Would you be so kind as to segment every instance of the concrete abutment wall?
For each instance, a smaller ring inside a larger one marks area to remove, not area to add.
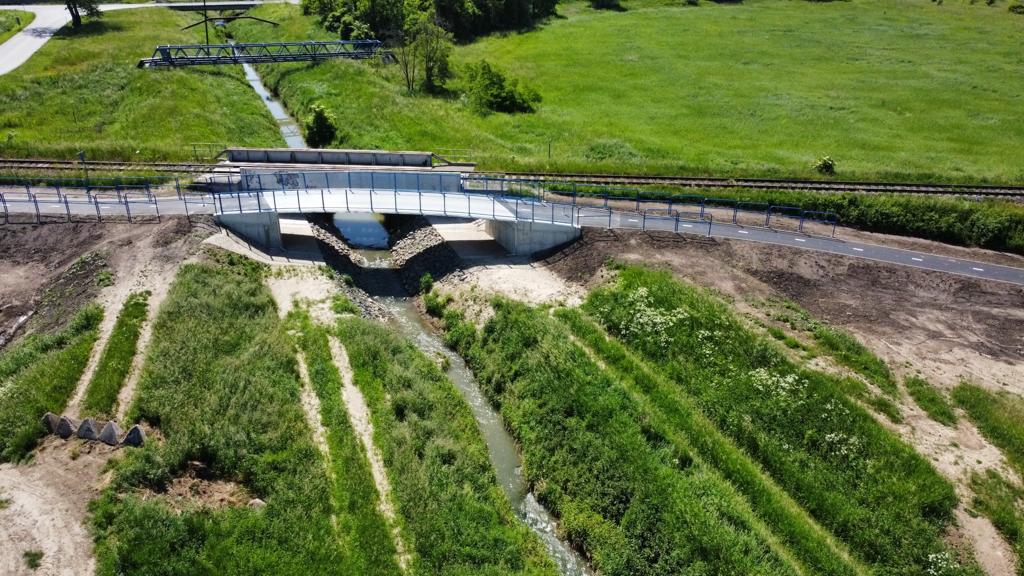
[[[559,246],[577,239],[582,231],[576,227],[524,221],[511,222],[488,220],[485,229],[494,239],[513,255],[524,256]]]
[[[260,213],[224,214],[217,215],[217,221],[226,228],[255,244],[268,249],[283,249],[283,244],[281,236],[281,229],[278,214],[274,212],[262,212]]]

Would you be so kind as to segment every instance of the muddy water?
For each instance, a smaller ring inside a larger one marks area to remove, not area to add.
[[[442,339],[422,318],[411,297],[374,297],[391,313],[393,326],[429,357],[445,356],[449,361],[447,375],[469,405],[488,448],[490,459],[500,485],[511,503],[517,517],[528,525],[538,536],[564,576],[588,576],[592,574],[584,560],[555,534],[555,520],[528,489],[527,483],[522,471],[522,461],[514,440],[506,430],[500,416],[486,399],[472,373],[460,356],[446,347]],[[359,250],[373,268],[390,268],[390,252],[383,250]],[[399,280],[396,272],[394,280],[398,285]]]
[[[297,122],[290,116],[281,103],[274,99],[269,91],[264,85],[255,69],[249,64],[242,64],[246,80],[261,99],[277,123],[282,136],[285,140],[287,147],[292,148],[306,148],[307,146],[303,138]]]

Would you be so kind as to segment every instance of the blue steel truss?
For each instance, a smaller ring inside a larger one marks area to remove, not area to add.
[[[161,45],[156,48],[152,57],[139,60],[138,68],[251,63],[293,62],[302,61],[318,61],[332,59],[368,59],[380,55],[387,60],[393,59],[393,54],[382,49],[382,42],[374,40],[358,40],[356,41],[320,41],[277,43],[245,43],[204,45]]]

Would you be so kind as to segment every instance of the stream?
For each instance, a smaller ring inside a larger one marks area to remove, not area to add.
[[[450,363],[447,375],[469,405],[488,448],[489,456],[499,484],[508,498],[517,517],[536,533],[564,576],[588,576],[592,574],[584,560],[567,544],[559,539],[555,531],[556,521],[528,489],[528,485],[522,471],[522,460],[514,440],[505,428],[500,417],[482,393],[471,371],[459,355],[449,349],[438,334],[423,320],[411,297],[374,296],[390,312],[392,325],[429,357],[444,355]],[[334,224],[351,245],[367,248],[358,251],[373,268],[390,268],[389,235],[378,215],[337,213],[333,215]],[[252,66],[243,63],[246,79],[260,97],[276,121],[289,148],[305,148],[306,144],[297,123],[271,95]],[[387,293],[398,294],[405,293],[396,271],[392,279],[394,286]]]

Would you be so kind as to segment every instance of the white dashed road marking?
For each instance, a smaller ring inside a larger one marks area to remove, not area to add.
[[[911,259],[918,262],[922,262],[923,260],[922,258],[914,257],[911,258]]]
[[[738,232],[742,234],[749,234],[749,232],[744,230],[739,230]]]
[[[984,272],[984,269],[976,267],[972,267],[972,270],[980,272]]]
[[[806,240],[801,238],[795,238],[796,241],[801,242],[806,242]]]
[[[854,251],[863,252],[864,250],[865,249],[861,248],[854,247],[853,249]]]

